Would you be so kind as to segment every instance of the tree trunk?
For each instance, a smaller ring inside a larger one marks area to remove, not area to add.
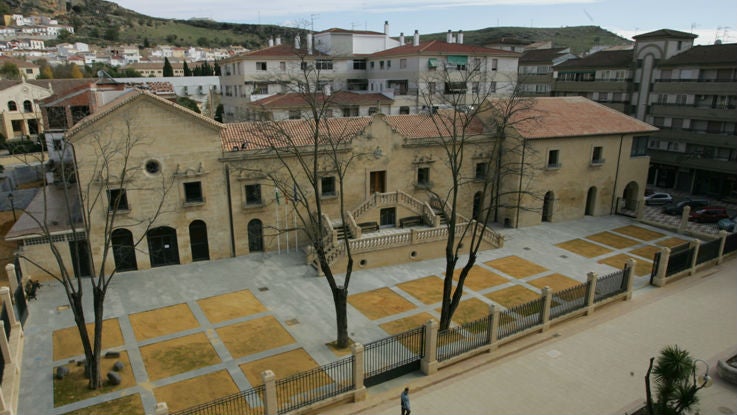
[[[89,361],[90,368],[89,389],[97,389],[102,386],[101,363],[102,335],[105,292],[98,287],[93,287],[94,330],[93,355],[91,360]]]
[[[94,356],[88,332],[87,333],[86,322],[84,316],[84,311],[82,303],[82,292],[75,292],[68,295],[75,322],[79,333],[85,357],[85,375],[88,379],[92,379],[90,362],[92,361]]]
[[[337,340],[336,344],[337,348],[347,348],[349,344],[347,310],[347,288],[339,286],[333,291],[333,296],[336,313],[337,336]]]

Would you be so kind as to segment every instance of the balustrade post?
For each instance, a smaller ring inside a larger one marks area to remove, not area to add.
[[[542,332],[548,330],[550,326],[550,309],[552,301],[552,295],[551,290],[549,286],[545,286],[542,290],[543,301],[542,314]]]
[[[701,243],[698,239],[692,239],[689,243],[689,248],[693,248],[693,252],[690,266],[689,275],[693,275],[695,273],[697,262],[699,252]]]
[[[721,264],[723,260],[725,245],[726,247],[726,240],[728,233],[727,231],[723,230],[719,231],[720,243],[719,254],[717,260],[717,265]]]
[[[437,321],[433,320],[428,320],[425,325],[424,356],[421,361],[421,370],[426,375],[432,375],[438,371],[437,350],[438,329],[439,325]]]
[[[490,308],[490,312],[492,319],[489,338],[489,342],[490,346],[489,351],[495,350],[498,346],[497,347],[498,332],[500,315],[499,311],[495,305],[491,303]]]
[[[669,247],[662,247],[661,250],[661,255],[659,261],[657,273],[653,281],[653,285],[659,287],[663,287],[666,283],[667,271],[669,263],[671,250]]]
[[[278,400],[276,391],[275,378],[274,374],[271,370],[267,370],[261,373],[262,381],[264,385],[264,415],[278,415]]]
[[[636,261],[632,258],[627,258],[625,267],[626,273],[625,277],[626,279],[626,292],[625,301],[630,301],[632,296],[633,290],[633,286],[635,273]]]
[[[587,287],[586,300],[587,304],[586,315],[592,314],[595,310],[595,299],[596,287],[598,275],[594,272],[589,272],[587,275]]]
[[[683,209],[678,228],[678,233],[683,233],[683,231],[687,228],[689,216],[690,215],[691,207],[686,205]]]
[[[367,392],[364,383],[364,348],[362,344],[358,343],[353,343],[351,346],[352,353],[354,358],[353,363],[352,371],[354,386],[354,392],[353,396],[354,402],[362,401],[366,399]]]
[[[18,283],[16,273],[15,265],[13,264],[7,264],[5,267],[6,272],[8,279],[11,291],[11,292],[15,292],[18,286]]]

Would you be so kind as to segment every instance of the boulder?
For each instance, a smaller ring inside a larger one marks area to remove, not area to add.
[[[113,370],[116,372],[117,372],[121,371],[124,367],[124,363],[120,361],[116,361],[113,366]]]
[[[69,372],[68,368],[64,366],[60,366],[56,368],[55,374],[55,378],[60,380],[64,378]]]
[[[122,379],[120,374],[116,372],[112,371],[111,371],[107,373],[107,378],[110,384],[113,385],[120,385]]]

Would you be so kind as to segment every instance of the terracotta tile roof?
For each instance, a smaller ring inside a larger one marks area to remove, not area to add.
[[[151,99],[165,105],[171,106],[177,110],[184,112],[209,124],[219,129],[223,129],[223,124],[218,122],[203,115],[194,112],[184,107],[166,99],[153,94],[149,92],[136,89],[132,89],[111,102],[99,108],[97,112],[86,117],[70,128],[66,133],[67,137],[71,137],[81,129],[95,123],[116,110],[134,101],[141,99]]]
[[[374,104],[387,105],[393,103],[394,100],[378,93],[359,93],[348,91],[337,91],[329,97],[329,102],[335,105],[369,105]],[[298,93],[286,93],[273,95],[250,103],[249,105],[272,109],[277,108],[304,108],[307,104],[306,97]],[[319,102],[323,102],[323,94],[317,94],[317,98]]]
[[[711,45],[695,46],[676,55],[667,60],[658,63],[658,67],[667,66],[674,66],[687,64],[700,66],[705,65],[716,65],[723,64],[732,67],[737,66],[737,43],[731,43],[732,44]]]
[[[637,40],[642,39],[653,38],[672,37],[679,38],[694,39],[699,36],[689,33],[683,32],[670,29],[661,29],[655,31],[633,36],[633,39]]]
[[[548,97],[534,99],[532,107],[527,111],[516,114],[514,127],[523,138],[533,139],[594,136],[599,135],[651,133],[657,131],[657,128],[615,110],[582,97]]]
[[[429,114],[421,114],[405,115],[387,116],[386,120],[393,130],[405,137],[411,139],[445,137],[449,136],[453,129],[452,117],[454,113],[450,110],[440,110],[437,115],[433,117]],[[483,133],[483,126],[479,119],[474,119],[466,130],[466,135],[475,135]]]
[[[463,54],[478,55],[501,56],[507,56],[511,57],[520,56],[519,53],[467,44],[449,43],[438,40],[433,40],[426,42],[421,42],[419,46],[415,46],[411,43],[371,54],[370,57],[396,56],[403,55],[446,55]]]
[[[633,63],[633,50],[600,51],[579,59],[570,59],[556,66],[557,70],[574,69],[603,68],[623,68],[630,67]]]

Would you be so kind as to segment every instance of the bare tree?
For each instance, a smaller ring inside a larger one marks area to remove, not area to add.
[[[330,288],[336,312],[337,348],[344,348],[349,345],[347,312],[348,289],[353,269],[353,258],[348,240],[349,232],[343,232],[341,239],[335,243],[332,228],[321,193],[328,184],[325,180],[332,181],[338,201],[338,212],[343,230],[348,229],[344,195],[345,179],[353,161],[362,156],[352,148],[352,141],[360,132],[366,121],[359,119],[336,119],[329,116],[334,106],[332,91],[323,87],[321,68],[317,67],[307,54],[299,55],[299,68],[292,73],[287,86],[304,101],[301,120],[265,121],[251,123],[250,132],[258,141],[264,143],[263,151],[275,159],[275,165],[258,170],[273,183],[277,192],[291,198],[297,220],[296,228],[284,223],[275,232],[297,231],[305,237],[315,258],[316,266],[324,276]],[[332,258],[343,254],[347,261],[344,269],[335,269]]]
[[[34,209],[29,207],[25,212],[35,224],[41,237],[46,239],[57,269],[51,270],[38,266],[45,272],[63,285],[85,354],[85,372],[89,379],[89,389],[101,387],[103,380],[101,373],[102,335],[105,298],[117,268],[111,260],[113,245],[113,231],[120,226],[134,227],[141,231],[128,249],[133,249],[140,244],[161,213],[173,181],[162,174],[159,179],[139,180],[143,174],[141,165],[138,161],[151,139],[145,136],[143,128],[137,129],[133,120],[124,120],[122,129],[104,128],[97,129],[85,138],[83,145],[92,150],[92,157],[79,160],[75,168],[59,163],[42,162],[45,172],[54,173],[56,184],[44,186],[41,193],[41,206]],[[66,226],[76,244],[71,250],[73,269],[69,268],[60,245],[52,236],[60,222]],[[152,209],[135,218],[128,211],[128,195],[152,201]],[[88,284],[92,294],[93,318],[93,334],[91,339],[88,332],[83,300],[83,295]],[[89,264],[90,278],[82,278],[80,264]],[[101,249],[101,255],[93,256],[89,247],[92,238],[96,246]],[[74,151],[74,144],[64,141],[61,153]],[[86,177],[86,182],[79,182],[79,177]]]
[[[438,134],[438,143],[445,154],[444,163],[452,184],[442,193],[432,191],[432,196],[447,217],[448,235],[445,247],[445,268],[440,326],[441,331],[449,328],[453,315],[461,301],[464,284],[487,237],[486,224],[498,219],[498,213],[504,206],[519,209],[522,193],[536,197],[530,190],[533,169],[519,155],[531,151],[523,138],[514,132],[514,124],[532,121],[536,119],[532,106],[532,100],[522,97],[514,82],[507,82],[501,97],[494,96],[496,83],[480,63],[458,70],[437,71],[432,77],[426,79],[422,95]],[[463,218],[459,204],[463,197],[468,197],[469,188],[475,190],[472,218]],[[457,276],[458,283],[453,287],[455,268],[464,253],[468,256]],[[511,187],[504,182],[515,178],[519,185]]]

